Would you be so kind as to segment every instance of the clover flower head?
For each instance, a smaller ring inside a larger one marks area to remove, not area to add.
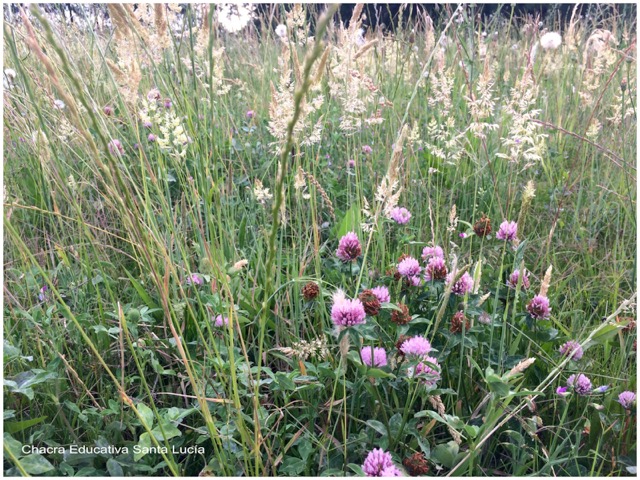
[[[374,347],[366,346],[361,349],[360,353],[363,363],[368,366],[373,367],[382,367],[387,365],[387,357],[385,349],[380,347]]]

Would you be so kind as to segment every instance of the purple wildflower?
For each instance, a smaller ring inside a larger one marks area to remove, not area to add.
[[[355,168],[356,164],[356,163],[354,159],[349,159],[347,163],[347,167],[350,168]]]
[[[255,114],[253,110],[249,110],[246,112],[246,116],[249,120],[250,119],[254,118]]]
[[[408,223],[411,217],[411,213],[407,209],[403,207],[397,207],[390,211],[390,218],[399,224],[403,225]]]
[[[364,145],[362,148],[362,152],[366,155],[368,155],[372,153],[373,151],[372,147],[371,147],[368,145]]]
[[[512,221],[510,222],[506,220],[500,224],[499,230],[496,235],[496,239],[497,238],[501,240],[512,241],[516,239],[517,231],[517,223]]]
[[[636,400],[636,393],[629,391],[625,391],[620,393],[617,401],[627,410],[631,410]]]
[[[424,247],[422,254],[422,258],[425,262],[429,260],[430,257],[438,257],[444,259],[444,254],[443,250],[440,246],[437,246],[433,247]]]
[[[509,288],[515,289],[519,280],[520,274],[519,270],[515,269],[509,276],[507,280],[507,284]],[[526,290],[530,287],[529,272],[525,269],[523,269],[523,272],[521,288]]]
[[[367,456],[362,467],[363,470],[367,476],[376,477],[382,476],[382,472],[393,467],[395,467],[392,460],[391,454],[380,449],[373,449]]]
[[[166,98],[164,102],[164,105],[166,109],[170,109],[172,107],[172,103],[171,99],[167,98]]]
[[[221,327],[229,325],[229,321],[228,317],[220,315],[217,315],[214,320],[214,324],[215,326],[220,328]]]
[[[402,477],[403,475],[401,471],[394,465],[385,468],[380,472],[380,476],[383,477]]]
[[[590,393],[592,389],[592,384],[590,380],[586,376],[582,374],[572,375],[567,379],[568,386],[572,386],[575,392],[580,395],[586,395]]]
[[[584,353],[582,348],[578,342],[573,340],[569,340],[560,347],[559,351],[563,356],[567,356],[576,361],[581,359]]]
[[[45,285],[40,289],[38,296],[39,301],[45,301],[47,297],[47,293],[48,287],[49,286]]]
[[[381,303],[386,303],[390,302],[390,296],[388,288],[385,286],[379,286],[372,289],[371,290],[371,291],[378,299]]]
[[[437,381],[439,381],[441,377],[440,370],[440,365],[435,357],[427,357],[423,359],[425,363],[421,362],[416,366],[414,375],[424,377],[423,379],[426,385],[431,386],[435,385]]]
[[[526,308],[530,315],[535,319],[545,319],[549,318],[551,310],[549,306],[549,300],[546,296],[540,295],[536,295],[529,303]]]
[[[116,156],[120,156],[124,154],[124,149],[120,141],[116,139],[114,139],[109,142],[108,147],[108,148],[112,155]]]
[[[609,388],[609,386],[608,385],[605,385],[598,387],[592,392],[597,393],[605,393]]]
[[[188,276],[186,280],[186,284],[189,285],[202,285],[204,284],[204,280],[199,274],[195,273],[193,273]]]
[[[387,365],[387,359],[386,352],[384,348],[376,347],[370,347],[368,346],[361,349],[360,353],[363,363],[368,366],[373,367],[382,367]]]
[[[103,109],[103,111],[106,116],[110,116],[114,114],[114,110],[113,107],[109,106],[105,106]]]
[[[152,122],[148,121],[144,121],[146,122],[143,122],[143,126],[146,128],[151,128],[152,126]]]
[[[467,236],[468,235],[464,232],[461,232],[459,235],[459,236],[461,239],[465,239]]]
[[[468,272],[465,272],[460,278],[453,286],[451,291],[454,295],[463,296],[468,293],[472,291],[474,284],[473,279]],[[446,284],[450,284],[453,280],[454,276],[454,273],[449,273],[446,278]]]
[[[403,276],[408,278],[416,276],[420,274],[421,269],[420,265],[418,261],[412,257],[407,257],[400,262],[397,267],[399,274]]]
[[[361,245],[359,240],[355,232],[349,232],[340,239],[339,246],[336,252],[337,257],[345,263],[351,261],[356,260],[360,255],[362,251]]]
[[[424,274],[425,281],[440,280],[444,280],[447,275],[447,268],[445,262],[443,258],[438,256],[433,256],[429,258],[429,259],[425,268],[425,276]]]
[[[151,142],[155,142],[157,138],[156,135],[155,135],[151,133],[151,134],[148,135],[148,141]]]
[[[335,326],[343,326],[348,327],[364,323],[366,315],[362,302],[358,299],[347,299],[343,291],[339,290],[333,295],[333,304],[331,312],[331,318]]]
[[[412,355],[421,357],[427,355],[431,349],[430,342],[425,338],[421,336],[415,336],[408,339],[403,342],[400,349],[405,355]]]
[[[561,387],[558,387],[556,391],[556,395],[557,394],[564,397],[569,395],[570,393],[569,391],[568,393],[568,388],[565,386]]]

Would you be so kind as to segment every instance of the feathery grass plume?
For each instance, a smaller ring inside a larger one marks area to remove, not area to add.
[[[373,213],[370,212],[368,202],[364,201],[363,213],[368,220],[360,225],[363,231],[371,233],[376,229],[381,215],[385,217],[389,217],[392,211],[397,205],[402,189],[398,184],[398,175],[402,160],[402,150],[405,138],[408,131],[408,126],[404,125],[394,146],[392,155],[385,175],[381,181],[376,191],[375,198],[375,209]],[[372,239],[370,234],[369,241]]]
[[[294,115],[295,89],[296,82],[300,86],[303,82],[299,64],[296,68],[297,55],[292,55],[289,45],[285,44],[278,62],[281,70],[280,80],[277,88],[271,83],[271,101],[269,107],[269,122],[267,128],[275,140],[271,145],[275,153],[281,155],[283,147],[287,139],[288,127]],[[298,118],[293,127],[293,137],[294,143],[304,146],[308,146],[316,144],[320,141],[323,128],[322,115],[317,115],[324,102],[324,96],[316,91],[314,95],[310,95],[311,89],[307,89],[300,101]],[[292,68],[299,72],[294,76],[297,81],[292,80]]]
[[[469,96],[464,97],[468,105],[470,113],[473,119],[468,128],[476,138],[483,139],[487,139],[487,133],[495,131],[499,129],[499,125],[489,121],[493,114],[495,108],[496,100],[493,90],[495,83],[493,76],[494,69],[490,67],[490,63],[485,60],[485,67],[475,86],[476,92],[471,91]]]
[[[531,204],[532,200],[535,196],[535,184],[533,180],[529,180],[523,190],[522,197],[521,207],[519,213],[517,223],[517,238],[524,238],[524,229],[526,218],[527,213]]]
[[[424,51],[427,55],[431,54],[435,45],[435,31],[432,19],[426,11],[424,13],[424,28],[425,36]]]
[[[331,49],[331,45],[328,45],[325,50],[318,64],[314,78],[313,83],[313,87],[319,86],[323,77],[324,73],[325,72]]]
[[[116,80],[121,89],[121,93],[126,103],[132,108],[135,106],[138,96],[138,89],[142,76],[137,59],[136,39],[135,35],[141,29],[136,18],[131,10],[117,4],[108,4],[107,7],[114,26],[114,31],[115,39],[114,43],[117,56],[117,68],[114,68],[113,63],[107,60],[107,63],[116,76]],[[134,32],[130,25],[137,25],[138,29]]]
[[[550,284],[552,271],[553,267],[551,264],[546,271],[540,288],[539,295],[542,296],[546,297],[547,295]]]
[[[202,22],[201,26],[198,30],[196,36],[196,41],[194,47],[195,52],[199,56],[203,55],[206,51],[209,45],[209,43],[211,28],[210,22],[214,20],[210,16],[210,11],[211,5],[207,4],[201,5],[202,11],[201,9]]]
[[[444,404],[441,399],[440,395],[429,395],[428,399],[434,409],[438,412],[440,416],[444,418],[446,413],[446,409]],[[448,424],[447,428],[453,439],[459,446],[463,442],[460,434]]]
[[[363,126],[363,122],[369,125],[377,125],[383,121],[379,107],[388,105],[388,101],[380,96],[380,92],[374,81],[367,73],[371,56],[367,54],[375,44],[360,46],[360,39],[359,30],[362,22],[361,15],[364,4],[359,4],[354,7],[348,29],[341,25],[336,33],[337,41],[333,48],[329,66],[331,73],[329,84],[333,96],[338,99],[342,109],[340,128],[346,135],[353,135],[360,131]]]
[[[301,360],[305,361],[310,358],[314,358],[318,360],[323,360],[329,357],[329,352],[326,338],[324,337],[318,337],[309,342],[305,340],[300,340],[299,342],[293,343],[291,347],[279,347],[275,349],[280,351],[290,358],[295,357]]]
[[[534,358],[529,358],[521,361],[508,372],[505,376],[505,378],[509,378],[517,375],[523,372],[533,364],[537,360]]]
[[[502,144],[508,153],[497,153],[496,156],[506,159],[510,162],[517,163],[524,161],[523,170],[528,168],[543,160],[546,152],[546,145],[545,140],[549,135],[538,132],[540,125],[534,121],[542,113],[540,109],[533,108],[538,100],[539,85],[535,84],[531,75],[527,71],[511,90],[510,100],[504,108],[508,127],[507,135],[502,137]]]

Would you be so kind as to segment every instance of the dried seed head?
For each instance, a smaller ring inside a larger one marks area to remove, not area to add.
[[[400,310],[393,310],[391,317],[392,322],[398,325],[405,325],[411,321],[411,316],[408,307],[404,304],[400,303],[397,305]]]
[[[406,458],[401,462],[411,476],[423,476],[427,474],[430,470],[427,459],[422,452],[417,452]]]
[[[370,316],[375,316],[379,314],[381,303],[377,297],[372,291],[368,289],[363,291],[359,296],[359,300],[360,299],[364,307],[366,314]]]
[[[465,332],[470,329],[470,323],[469,319],[465,316],[463,311],[459,311],[452,316],[450,330],[453,334],[457,333],[461,333],[463,330],[463,324]]]
[[[318,296],[320,290],[318,285],[314,282],[308,282],[302,289],[302,294],[305,300],[310,301],[314,299]]]
[[[490,234],[492,230],[491,226],[491,222],[489,218],[484,214],[482,214],[481,218],[474,224],[473,229],[476,235],[480,237],[484,237]]]

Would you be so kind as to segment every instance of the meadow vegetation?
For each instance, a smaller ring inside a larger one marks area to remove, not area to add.
[[[276,6],[270,14],[225,31],[215,6],[111,5],[104,29],[47,15],[35,7],[4,23],[4,339],[4,474],[109,475],[343,476],[452,475],[630,475],[636,472],[636,44],[635,9],[600,5],[577,7],[568,19],[520,17],[509,4],[493,16],[479,16],[474,6],[444,5],[437,20],[415,10],[411,22],[373,29],[359,4],[349,20],[330,10],[317,17],[301,6]],[[70,445],[92,447],[88,453],[70,453]],[[51,451],[30,451],[23,446],[49,447]]]

